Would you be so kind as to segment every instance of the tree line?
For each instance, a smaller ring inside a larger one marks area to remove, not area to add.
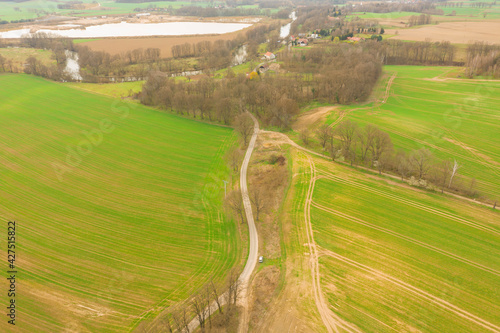
[[[356,4],[356,6],[349,5],[345,6],[345,10],[352,12],[367,12],[376,13],[407,12],[413,12],[430,14],[439,15],[443,15],[443,9],[436,9],[435,3],[428,1],[419,1],[413,3],[409,2],[405,3],[401,2],[364,2],[361,4]]]
[[[329,154],[333,161],[347,161],[352,166],[358,165],[377,170],[380,174],[384,172],[389,172],[399,175],[402,181],[407,181],[412,185],[437,189],[442,192],[447,191],[459,193],[474,197],[478,196],[475,186],[475,179],[467,180],[460,175],[459,171],[463,165],[455,159],[439,159],[427,148],[423,147],[409,152],[402,150],[395,150],[389,134],[373,124],[366,124],[363,128],[356,121],[344,120],[333,129],[328,125],[320,126],[315,135],[323,150]],[[305,144],[309,139],[309,135],[302,133],[302,138]]]
[[[467,50],[466,62],[465,64],[466,68],[465,75],[471,78],[478,75],[484,75],[496,78],[500,77],[500,45],[494,44],[488,44],[484,42],[477,42],[468,45]]]
[[[432,18],[430,14],[422,14],[418,16],[414,15],[410,16],[408,20],[408,26],[410,27],[420,25],[432,24]]]
[[[447,41],[439,42],[432,42],[428,41],[420,42],[407,42],[396,40],[386,40],[381,43],[377,43],[373,45],[373,48],[377,50],[383,59],[383,63],[389,65],[453,65],[460,66],[464,63],[455,61],[455,59],[457,52],[456,46]]]

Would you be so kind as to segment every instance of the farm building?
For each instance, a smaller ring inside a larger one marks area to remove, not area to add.
[[[269,60],[273,60],[277,57],[271,52],[266,52],[264,55],[263,59]]]
[[[300,39],[297,41],[297,45],[302,46],[307,46],[308,44],[308,40],[306,39]]]
[[[355,42],[364,41],[365,39],[361,37],[347,37],[347,40],[351,42]]]

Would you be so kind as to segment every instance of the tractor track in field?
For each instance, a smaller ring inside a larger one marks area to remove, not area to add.
[[[310,210],[316,179],[316,168],[310,156],[306,155],[308,160],[310,171],[310,180],[305,202],[304,211],[304,220],[306,228],[310,257],[309,263],[310,262],[313,285],[313,292],[316,305],[322,320],[329,333],[339,332],[339,327],[349,332],[361,332],[358,328],[347,322],[334,313],[329,307],[327,302],[325,300],[321,288],[317,246],[314,240],[313,230],[311,221]]]
[[[399,73],[395,72],[394,73],[390,78],[388,82],[382,103],[386,103],[388,99],[390,91],[391,85],[392,87],[393,82],[397,76],[397,74]]]
[[[378,106],[387,102],[388,99],[390,94],[390,90],[392,86],[393,82],[397,76],[397,72],[395,72],[389,79],[383,97],[381,101],[375,101],[373,105],[378,107]],[[342,110],[338,118],[332,123],[328,126],[333,129],[336,125],[337,125],[349,114],[354,111],[361,110],[373,109],[373,107],[369,106],[365,107],[363,107],[347,110]]]
[[[500,230],[492,227],[474,222],[460,217],[451,213],[448,213],[435,208],[433,208],[423,204],[420,204],[412,200],[406,199],[396,195],[392,194],[386,192],[381,190],[377,190],[365,185],[349,180],[342,178],[332,174],[325,171],[318,171],[323,177],[342,183],[359,188],[386,198],[394,200],[425,211],[437,215],[441,216],[462,224],[467,225],[473,228],[494,234],[500,235]]]
[[[425,300],[470,321],[492,332],[500,332],[500,327],[485,320],[444,300],[416,287],[382,272],[338,254],[332,251],[326,249],[322,249],[322,254],[334,258],[358,269],[378,277],[379,278],[392,283],[400,288]]]
[[[317,203],[313,202],[312,206],[319,209],[331,214],[344,218],[348,220],[365,226],[381,232],[385,233],[404,240],[430,250],[441,254],[459,261],[477,268],[495,275],[500,277],[500,271],[491,268],[457,255],[420,241],[390,230],[365,221],[361,219],[357,218],[341,212],[321,205]]]

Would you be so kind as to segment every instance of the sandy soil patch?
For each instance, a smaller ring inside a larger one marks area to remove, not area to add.
[[[326,106],[324,107],[320,107],[306,112],[299,116],[295,122],[292,126],[293,130],[300,131],[309,128],[320,121],[323,122],[326,117],[329,113],[337,108],[333,106]]]
[[[489,21],[485,22],[447,22],[436,25],[429,25],[414,29],[406,29],[398,30],[399,34],[391,39],[406,40],[424,41],[427,39],[434,42],[439,41],[449,41],[452,43],[467,43],[470,41],[484,41],[490,43],[500,43],[500,21]],[[385,34],[395,34],[396,29],[387,29]]]

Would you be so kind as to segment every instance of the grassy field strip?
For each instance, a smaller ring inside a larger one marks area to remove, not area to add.
[[[420,86],[416,87],[408,82],[407,84],[401,83],[397,84],[401,87],[403,87],[415,89],[415,88],[421,91],[423,90],[425,91],[436,92],[444,94],[456,95],[463,96],[463,93],[445,90],[434,89]],[[431,79],[422,78],[416,80],[421,80],[425,82],[433,82],[433,80]],[[463,80],[457,80],[456,83],[470,83],[470,82]],[[500,101],[500,98],[488,97],[488,99],[499,101]],[[428,100],[430,101],[439,103],[443,103],[443,101],[435,100]],[[489,80],[485,82],[496,82],[493,80]],[[437,97],[433,94],[429,94],[430,96],[435,97]]]
[[[467,108],[471,108],[471,106],[464,104],[456,103],[451,104],[456,107],[460,107],[460,115],[450,115],[449,117],[456,119],[462,119],[464,114],[468,116],[473,115],[478,115],[495,120],[499,118],[497,115],[486,114],[481,112],[467,111],[463,111]],[[443,113],[438,111],[434,112],[427,110],[418,109],[414,107],[405,106],[407,109],[428,114],[437,115],[442,115]],[[391,96],[393,96],[396,100],[402,101],[402,99],[411,99],[417,101],[422,101],[422,98],[416,97],[406,96],[395,94]],[[495,124],[491,124],[485,120],[485,121],[474,119],[468,119],[468,121],[477,123],[483,125],[492,125],[495,127],[499,127]],[[450,103],[445,101],[433,100],[426,99],[425,101],[430,103],[443,104],[449,107]],[[483,107],[482,110],[486,110]]]
[[[487,272],[495,275],[500,276],[500,271],[491,268],[472,261],[444,250],[440,249],[436,247],[417,240],[411,238],[404,235],[376,225],[367,222],[360,219],[326,207],[314,202],[313,201],[312,205],[317,208],[329,213],[342,217],[351,221],[368,227],[405,240],[449,257],[454,259],[465,263],[480,269]]]
[[[194,292],[196,289],[196,284],[193,283],[198,279],[200,275],[210,269],[209,264],[217,253],[214,248],[215,243],[213,238],[213,234],[209,231],[208,236],[210,243],[209,255],[203,266],[198,267],[197,272],[193,275],[175,290],[174,290],[152,308],[163,308],[170,302],[170,298],[177,292],[183,288],[188,288]],[[211,167],[212,170],[220,170],[224,163],[223,154],[238,141],[235,132],[231,136],[229,136],[219,148]],[[214,208],[207,202],[206,197],[202,197],[203,206],[205,207],[210,224],[220,223],[219,218],[220,211]],[[139,316],[134,322],[132,329],[142,320],[154,315],[154,311],[150,309]],[[228,234],[228,239],[227,240],[231,249],[237,249],[238,245],[238,240],[236,237],[232,237]],[[212,268],[213,275],[223,274],[225,266],[222,265],[216,269]],[[211,174],[206,177],[206,182],[207,184],[214,178],[224,176],[220,174]],[[206,186],[204,190],[205,194],[211,190]],[[217,242],[217,248],[224,244],[221,242]],[[232,262],[226,262],[231,265],[235,263]]]
[[[392,277],[380,271],[371,268],[367,266],[333,252],[326,249],[322,249],[323,253],[336,259],[344,262],[356,268],[371,274],[376,275],[394,284],[403,289],[429,301],[439,305],[448,311],[452,312],[493,332],[500,332],[500,327],[493,324],[444,300],[402,281]]]
[[[307,156],[309,167],[310,179],[305,201],[304,206],[304,222],[306,226],[307,238],[311,259],[310,258],[311,271],[313,283],[313,292],[316,304],[322,320],[326,327],[329,333],[335,332],[339,332],[337,326],[349,332],[361,332],[358,328],[347,322],[331,311],[325,299],[321,288],[319,267],[318,262],[318,254],[311,222],[311,206],[313,193],[316,180],[316,169],[313,161],[311,157]]]
[[[459,223],[467,225],[473,228],[479,229],[493,234],[500,235],[500,230],[471,221],[462,218],[454,214],[445,212],[428,206],[417,203],[417,202],[394,195],[381,190],[377,190],[368,186],[344,179],[328,172],[320,170],[319,172],[322,176],[331,180],[359,188],[384,197],[392,199],[397,201],[411,206],[449,219]]]

